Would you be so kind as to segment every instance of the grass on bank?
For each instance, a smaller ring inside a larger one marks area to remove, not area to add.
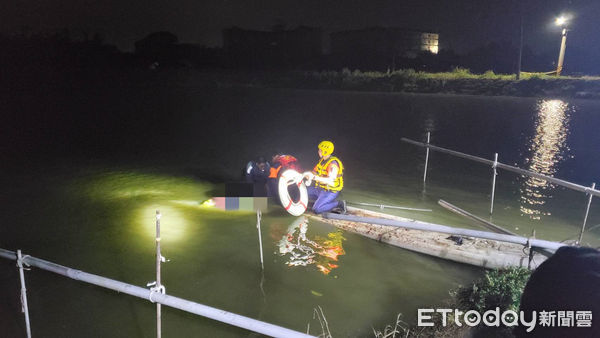
[[[450,298],[445,304],[441,304],[438,308],[457,309],[463,311],[474,310],[480,313],[498,308],[501,313],[508,310],[519,311],[521,295],[531,274],[530,270],[523,268],[509,268],[487,271],[483,277],[477,280],[471,286],[461,286],[450,292]],[[479,327],[471,328],[465,325],[461,327],[454,324],[455,320],[452,315],[449,315],[447,326],[443,327],[440,313],[432,314],[435,325],[431,327],[419,327],[408,324],[401,319],[401,315],[397,315],[396,322],[392,325],[388,325],[382,330],[373,330],[375,338],[426,337],[455,337],[459,336],[484,337],[513,337],[511,328],[505,327]],[[465,322],[460,318],[461,323]]]
[[[345,67],[341,72],[333,71],[312,72],[312,76],[318,78],[344,77],[367,78],[378,79],[399,77],[417,79],[436,79],[445,80],[468,79],[506,80],[517,80],[515,74],[497,74],[490,70],[480,74],[472,73],[469,69],[461,67],[457,67],[449,72],[439,72],[435,73],[420,71],[416,71],[413,69],[402,69],[388,72],[364,71],[356,70],[352,71]],[[600,76],[584,76],[580,77],[568,76],[559,76],[538,72],[521,72],[521,80],[535,79],[558,80],[566,79],[564,80],[590,80],[595,81],[600,80]]]
[[[521,79],[517,80],[515,74],[497,74],[492,71],[488,71],[482,74],[475,74],[465,68],[456,68],[449,72],[431,73],[406,69],[384,72],[363,72],[359,70],[350,71],[348,68],[341,71],[312,71],[281,74],[262,81],[266,86],[272,86],[326,90],[347,90],[414,93],[437,93],[479,95],[494,96],[498,95],[524,97],[571,97],[595,99],[600,99],[600,77],[578,77],[556,76],[543,73],[522,73]]]

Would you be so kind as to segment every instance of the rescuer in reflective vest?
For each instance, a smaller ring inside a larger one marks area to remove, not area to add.
[[[308,194],[309,200],[314,201],[312,209],[316,214],[327,212],[339,207],[341,213],[346,213],[346,205],[345,201],[338,201],[337,198],[344,185],[343,176],[344,167],[340,159],[332,155],[334,148],[333,142],[327,141],[322,141],[318,146],[318,152],[320,159],[314,168],[312,173],[306,173],[304,177],[310,181],[314,180],[314,186],[308,187]]]

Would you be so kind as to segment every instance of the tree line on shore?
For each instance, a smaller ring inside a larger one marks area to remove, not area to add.
[[[392,55],[379,55],[375,54],[363,57],[334,54],[319,54],[303,60],[293,59],[286,59],[284,54],[271,57],[240,55],[241,51],[233,51],[226,48],[211,48],[196,44],[180,43],[174,34],[167,32],[155,32],[137,41],[133,52],[122,52],[116,46],[106,43],[99,34],[85,35],[81,38],[75,39],[66,31],[50,35],[30,35],[0,36],[0,63],[5,69],[56,68],[60,69],[77,68],[137,68],[154,70],[162,68],[177,68],[286,71],[292,70],[315,71],[331,70],[336,72],[346,68],[351,70],[391,72],[401,69],[412,69],[418,72],[448,72],[458,67],[468,69],[474,73],[483,73],[489,71],[499,74],[514,74],[517,69],[518,57],[518,48],[510,42],[492,42],[479,46],[464,54],[459,54],[449,49],[442,49],[436,54],[422,52],[413,58],[405,58]],[[600,74],[600,65],[590,61],[589,55],[572,47],[566,55],[565,75],[589,75]],[[533,72],[545,72],[554,69],[556,55],[547,53],[536,53],[525,45],[522,55],[522,69]]]

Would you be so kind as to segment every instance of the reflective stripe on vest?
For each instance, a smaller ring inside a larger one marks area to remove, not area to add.
[[[322,183],[315,181],[315,186],[322,188],[326,190],[336,192],[342,190],[344,184],[343,181],[343,172],[344,168],[342,163],[337,157],[331,156],[326,160],[321,159],[314,168],[313,171],[317,176],[324,177],[328,177],[329,175],[328,170],[331,163],[335,161],[338,165],[339,169],[337,176],[334,181],[334,185],[332,186]]]

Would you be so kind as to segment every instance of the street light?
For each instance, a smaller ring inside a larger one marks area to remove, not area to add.
[[[519,80],[521,77],[522,56],[523,44],[523,6],[521,2],[520,3],[519,7],[520,25],[520,38],[518,54],[518,58],[516,75],[516,79]]]
[[[557,76],[560,76],[563,66],[564,56],[566,47],[567,29],[567,19],[565,16],[561,16],[555,19],[557,20],[555,21],[556,25],[561,27],[562,29],[562,37],[561,44],[558,61],[557,68],[556,72]]]

